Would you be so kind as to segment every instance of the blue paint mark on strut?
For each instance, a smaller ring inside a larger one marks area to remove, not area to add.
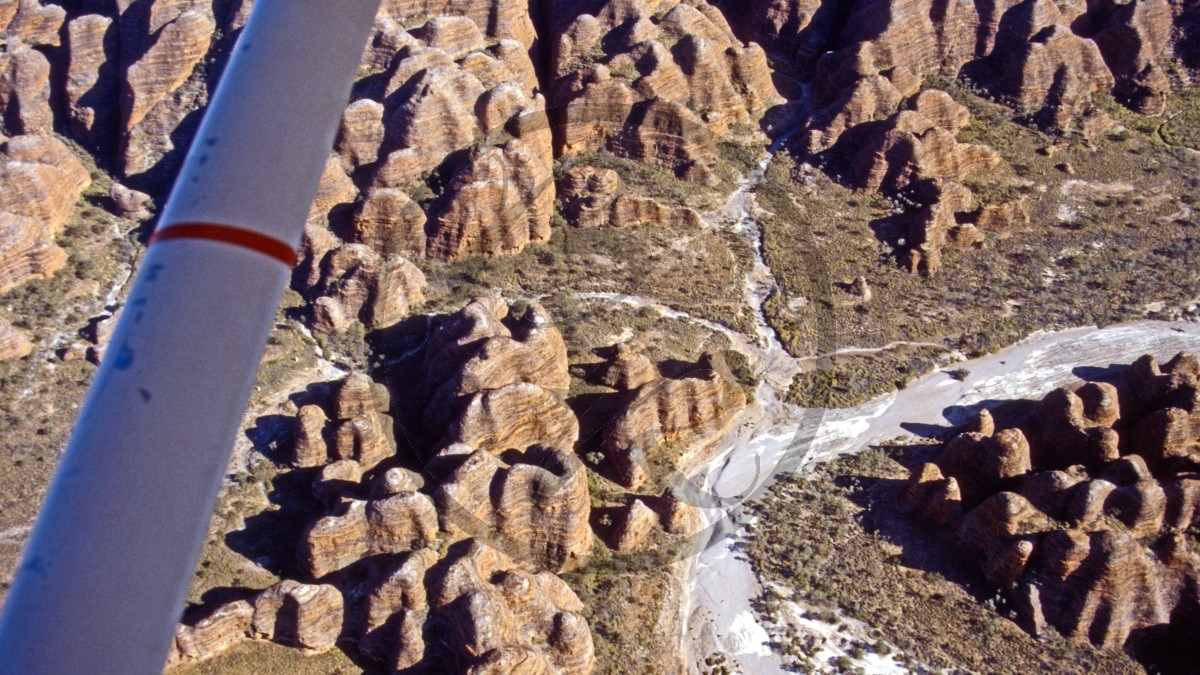
[[[43,560],[40,556],[33,556],[24,566],[24,570],[29,573],[41,575],[45,573],[47,567]]]
[[[130,305],[138,310],[133,319],[134,323],[140,323],[145,315],[141,308],[147,304],[148,304],[148,300],[143,297],[132,301]]]
[[[118,370],[126,370],[131,366],[134,360],[134,352],[129,347],[127,341],[120,346],[114,361],[114,368]]]

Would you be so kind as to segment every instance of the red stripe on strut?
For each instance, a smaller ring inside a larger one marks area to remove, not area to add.
[[[186,223],[157,229],[150,238],[149,245],[169,240],[184,239],[197,239],[221,242],[249,249],[277,260],[292,268],[295,264],[297,254],[292,248],[280,240],[254,231],[232,226],[201,223]]]

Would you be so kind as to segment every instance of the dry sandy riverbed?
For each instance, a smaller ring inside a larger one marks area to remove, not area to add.
[[[760,494],[778,473],[808,470],[814,463],[904,435],[927,435],[964,422],[973,412],[993,401],[1039,397],[1053,387],[1082,382],[1076,373],[1079,367],[1100,368],[1129,363],[1146,352],[1164,360],[1183,350],[1200,351],[1200,324],[1188,322],[1157,322],[1147,321],[1101,328],[1081,328],[1036,334],[999,352],[960,364],[971,373],[961,382],[942,372],[931,373],[898,391],[852,409],[824,411],[805,410],[778,403],[774,396],[763,396],[725,443],[727,450],[709,465],[706,481],[710,491],[725,497],[747,493]],[[700,672],[705,657],[721,652],[741,673],[780,673],[783,662],[768,648],[768,634],[751,609],[751,600],[760,594],[760,586],[744,554],[739,551],[740,535],[731,536],[705,549],[691,560],[688,597],[684,609],[683,649],[691,672]],[[895,672],[901,669],[893,662],[870,655],[871,659],[857,664],[869,673]],[[717,510],[707,514],[711,523],[723,514]]]

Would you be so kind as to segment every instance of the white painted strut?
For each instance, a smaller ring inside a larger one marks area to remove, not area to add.
[[[298,243],[380,0],[258,0],[191,148],[46,499],[0,621],[0,671],[7,673],[157,673],[162,669],[208,527],[217,494]]]

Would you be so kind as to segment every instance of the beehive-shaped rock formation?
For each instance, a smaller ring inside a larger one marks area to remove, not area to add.
[[[1127,370],[1119,384],[1089,383],[1074,390],[1057,388],[1040,401],[1022,425],[996,431],[989,417],[980,419],[967,431],[949,442],[935,461],[913,473],[901,497],[901,507],[933,522],[957,528],[962,545],[976,556],[989,580],[1012,591],[1024,624],[1036,633],[1047,623],[1069,638],[1108,648],[1121,648],[1136,630],[1186,631],[1185,617],[1194,616],[1200,599],[1194,592],[1200,579],[1200,558],[1187,540],[1200,517],[1200,425],[1196,425],[1200,372],[1195,356],[1182,353],[1163,366],[1147,355]]]
[[[653,466],[664,461],[674,461],[718,439],[727,431],[746,404],[745,394],[733,379],[722,357],[716,353],[707,353],[695,364],[670,377],[660,376],[624,393],[625,401],[620,411],[605,429],[603,450],[620,483],[627,487],[638,487],[649,477]]]

